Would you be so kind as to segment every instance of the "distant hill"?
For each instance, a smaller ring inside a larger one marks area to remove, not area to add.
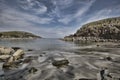
[[[84,25],[78,30],[77,31],[75,34],[71,35],[65,37],[64,39],[68,39],[69,38],[70,39],[80,37],[86,37],[86,38],[90,37],[88,38],[92,37],[102,39],[113,39],[120,40],[120,17],[117,17],[113,18],[109,18],[93,22],[89,23]]]
[[[7,32],[0,32],[0,38],[41,38],[41,37],[28,32],[20,31],[9,31]]]

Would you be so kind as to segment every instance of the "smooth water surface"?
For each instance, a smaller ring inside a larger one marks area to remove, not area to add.
[[[20,47],[25,49],[29,49],[42,50],[60,50],[63,49],[61,50],[66,49],[71,49],[72,47],[72,49],[77,47],[77,45],[71,42],[67,42],[57,39],[27,39],[23,40],[0,40],[0,46],[13,47]]]

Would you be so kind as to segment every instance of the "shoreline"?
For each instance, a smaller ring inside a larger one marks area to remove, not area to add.
[[[0,38],[0,40],[26,40],[29,39],[27,40],[32,39],[42,39],[40,38]]]
[[[74,42],[78,41],[79,43],[79,41],[92,42],[120,42],[120,40],[116,39],[106,39],[95,37],[66,37],[62,39],[62,40],[66,41],[70,41]]]

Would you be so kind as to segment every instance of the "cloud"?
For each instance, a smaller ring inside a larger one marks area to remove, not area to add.
[[[60,8],[60,9],[64,9],[69,7],[72,6],[73,0],[52,0],[54,5]]]
[[[84,6],[83,6],[77,10],[77,12],[75,14],[65,15],[61,18],[58,20],[60,22],[67,25],[68,24],[72,21],[76,19],[78,22],[79,22],[82,16],[83,15],[88,11],[91,6],[95,1],[96,0],[93,0],[88,3],[83,3],[83,2],[79,4],[84,4]]]
[[[51,17],[55,17],[58,18],[62,17],[63,13],[65,12],[67,12],[63,10],[66,9],[73,5],[74,0],[51,0],[51,4],[52,3],[54,7],[52,9],[50,13],[49,11],[48,15]]]
[[[73,17],[72,15],[67,15],[62,18],[58,19],[58,21],[62,23],[67,25],[68,23],[72,21]]]
[[[120,11],[117,9],[120,8],[120,6],[118,5],[116,6],[115,6],[111,8],[110,7],[102,9],[93,13],[94,14],[89,15],[89,17],[84,23],[84,24],[87,23],[99,20],[111,17],[115,17],[120,16],[119,13],[120,15]]]
[[[18,0],[19,6],[23,9],[28,11],[35,12],[37,14],[42,14],[46,12],[47,12],[47,7],[43,4],[39,2],[36,0]]]
[[[31,24],[33,23],[42,24],[48,24],[52,22],[52,18],[44,17],[43,18],[41,17],[35,16],[37,15],[33,15],[26,13],[22,12],[12,9],[7,10],[9,9],[5,10],[1,13],[1,19],[0,20],[4,21],[4,24],[7,25],[11,25],[16,26],[21,25],[26,26],[24,25],[29,26],[28,24],[32,25]]]

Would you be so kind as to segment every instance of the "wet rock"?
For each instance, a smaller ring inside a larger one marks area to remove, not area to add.
[[[40,55],[41,58],[43,55]]]
[[[56,60],[52,62],[52,65],[57,67],[57,68],[61,67],[65,65],[68,65],[69,63],[69,61],[67,60],[57,60],[56,62]]]
[[[0,55],[0,61],[6,61],[10,56],[11,55]]]
[[[18,65],[14,63],[10,63],[6,62],[3,64],[3,69],[7,69],[16,68],[17,66]]]
[[[13,54],[14,60],[20,59],[23,55],[24,53],[24,51],[20,49],[18,50]]]
[[[29,49],[26,51],[35,51],[33,49]]]
[[[98,44],[95,46],[99,47],[101,45]]]
[[[106,60],[110,61],[114,60],[109,56],[108,57],[107,55]]]
[[[24,54],[23,50],[20,49],[16,51],[7,61],[3,64],[3,68],[6,69],[17,68],[18,66],[21,62],[21,60],[17,60],[22,58],[20,57]]]
[[[10,55],[14,53],[15,52],[14,49],[6,47],[0,47],[0,55]]]
[[[20,60],[16,61],[10,62],[5,62],[3,65],[3,69],[12,69],[20,67],[18,66],[23,62]]]
[[[35,67],[31,67],[33,68],[30,68],[29,73],[34,73],[38,71]]]
[[[12,50],[13,48],[16,52],[18,49],[23,49],[20,47],[12,47]]]
[[[14,62],[14,57],[12,56],[8,59],[7,63],[11,63]]]

